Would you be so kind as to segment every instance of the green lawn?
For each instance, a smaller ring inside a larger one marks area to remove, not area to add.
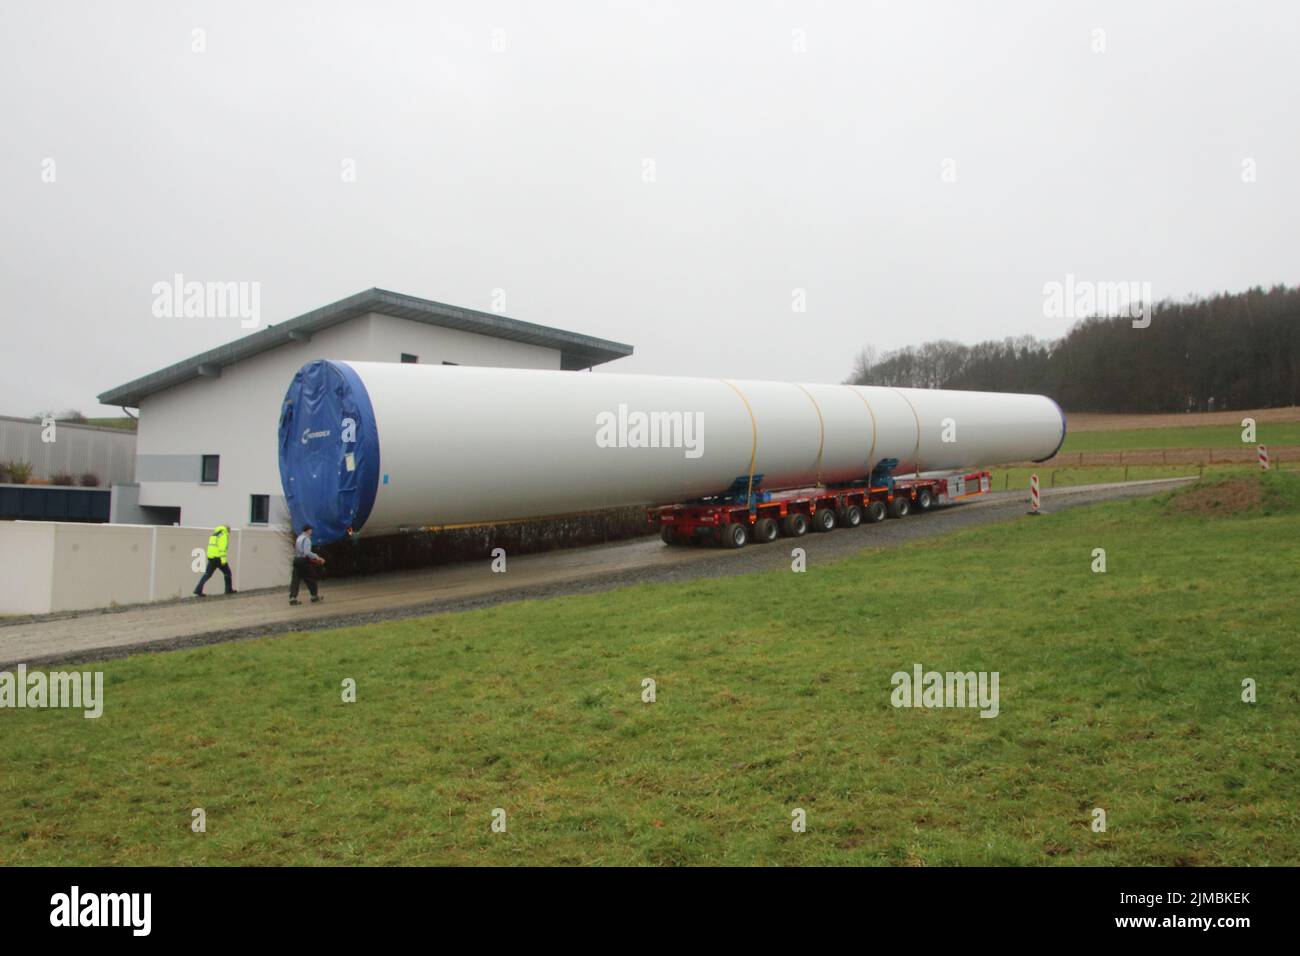
[[[1265,501],[1245,515],[1215,518],[1176,513],[1169,495],[1023,519],[793,572],[664,585],[134,658],[105,664],[108,703],[99,721],[65,711],[0,710],[0,862],[11,864],[1255,864],[1300,864],[1300,656],[1297,652],[1300,478],[1276,473],[1261,477]],[[890,676],[916,663],[929,669],[1000,672],[1001,714],[992,720],[965,709],[894,709]],[[359,702],[340,702],[340,681],[357,679]],[[208,833],[190,832],[191,808],[206,809]],[[1241,680],[1258,681],[1259,703],[1241,703]],[[1107,549],[1108,573],[1091,573],[1093,548]],[[490,832],[492,809],[507,810],[508,833]],[[791,832],[791,809],[807,810],[807,833]],[[657,680],[657,703],[640,702],[644,677]],[[1091,831],[1092,808],[1106,810],[1108,831]],[[1222,486],[1225,501],[1243,500],[1240,487]]]
[[[1169,427],[1108,431],[1070,432],[1067,417],[1067,434],[1061,453],[1140,450],[1237,448],[1242,446],[1242,429],[1239,425],[1217,426]],[[1256,442],[1271,446],[1300,445],[1300,422],[1260,423],[1256,429]]]

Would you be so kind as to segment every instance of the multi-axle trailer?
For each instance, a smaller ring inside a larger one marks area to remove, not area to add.
[[[751,541],[768,544],[781,536],[797,538],[811,531],[820,532],[882,521],[887,517],[898,518],[987,493],[992,483],[989,471],[974,471],[953,475],[896,479],[880,484],[865,482],[832,487],[805,488],[755,494],[743,489],[715,498],[648,509],[646,518],[659,529],[666,544],[711,544],[738,549]]]

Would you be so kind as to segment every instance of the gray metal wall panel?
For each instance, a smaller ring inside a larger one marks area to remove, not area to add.
[[[54,442],[43,441],[44,427],[40,422],[0,417],[0,462],[26,461],[32,465],[34,477],[47,481],[54,474],[66,472],[79,479],[82,474],[89,472],[98,475],[102,488],[134,481],[136,433],[122,430],[79,426],[61,422],[54,425]]]

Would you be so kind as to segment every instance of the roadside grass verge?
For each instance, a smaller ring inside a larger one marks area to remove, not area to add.
[[[944,864],[1293,865],[1300,862],[1300,655],[1295,654],[1300,558],[1300,478],[1276,473],[1244,479],[1259,486],[1258,500],[1221,517],[1179,511],[1180,492],[1010,521],[888,550],[871,549],[871,529],[860,530],[864,553],[799,573],[775,572],[505,605],[491,609],[134,657],[104,664],[106,712],[96,721],[70,711],[0,709],[0,864]],[[1000,715],[989,720],[968,709],[894,709],[890,676],[917,663],[928,670],[1000,672]],[[1242,703],[1242,679],[1258,681],[1258,703]],[[357,680],[357,703],[340,702],[343,679]],[[191,833],[191,810],[206,810],[207,833]],[[791,832],[791,810],[807,811],[807,833]],[[507,833],[490,832],[493,809],[506,810]],[[642,679],[657,681],[657,702],[642,703]],[[1092,573],[1095,548],[1106,549],[1107,573]],[[1094,808],[1106,811],[1107,831],[1091,830]]]
[[[1211,465],[1182,464],[1154,465],[1051,466],[1046,464],[1033,467],[999,467],[991,469],[992,477],[991,488],[995,491],[1022,489],[1028,494],[1030,476],[1035,473],[1039,474],[1041,488],[1045,488],[1186,477],[1203,477],[1208,480],[1230,475],[1251,476],[1259,474],[1261,470],[1256,463],[1218,463]],[[1295,473],[1300,469],[1290,463],[1275,464],[1272,472]]]

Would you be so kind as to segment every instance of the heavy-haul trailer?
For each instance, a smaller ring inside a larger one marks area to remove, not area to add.
[[[887,483],[862,482],[833,487],[801,488],[755,494],[744,489],[714,498],[647,509],[648,522],[659,527],[662,540],[668,545],[711,544],[738,549],[750,542],[769,543],[782,536],[796,538],[811,531],[825,533],[840,527],[854,527],[927,510],[990,492],[991,472],[981,470],[941,476],[893,479]]]

